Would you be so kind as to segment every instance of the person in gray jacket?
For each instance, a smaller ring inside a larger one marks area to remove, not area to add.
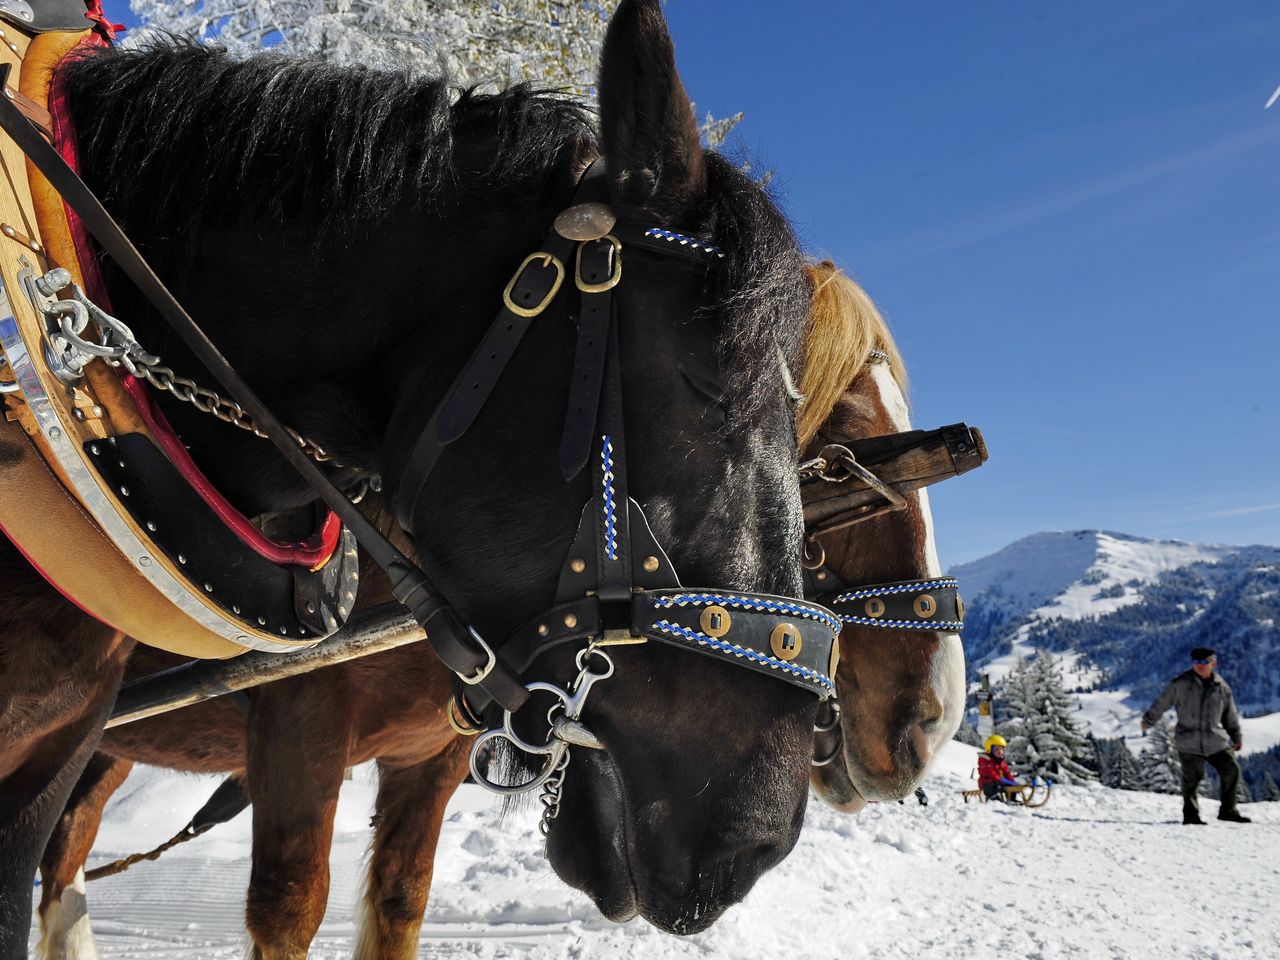
[[[1206,761],[1216,770],[1220,779],[1221,797],[1218,819],[1238,823],[1252,822],[1238,811],[1236,794],[1241,772],[1234,754],[1242,749],[1241,725],[1233,694],[1228,684],[1214,669],[1217,663],[1215,651],[1205,646],[1191,650],[1192,668],[1173,679],[1142,718],[1141,726],[1144,733],[1172,706],[1176,711],[1177,721],[1175,742],[1182,768],[1183,824],[1202,825],[1197,796]]]

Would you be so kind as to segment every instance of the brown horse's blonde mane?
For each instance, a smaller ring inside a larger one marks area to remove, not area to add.
[[[797,430],[800,450],[805,449],[834,409],[836,403],[868,361],[872,350],[880,350],[888,356],[892,375],[906,394],[907,384],[906,369],[887,325],[872,299],[855,281],[828,259],[805,267],[812,290],[805,349],[805,367],[800,389],[805,399],[799,411]]]

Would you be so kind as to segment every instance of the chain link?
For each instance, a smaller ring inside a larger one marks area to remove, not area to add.
[[[841,483],[853,476],[859,467],[853,454],[848,448],[838,444],[830,444],[823,447],[818,457],[798,464],[798,474],[801,481],[816,479],[831,483]]]

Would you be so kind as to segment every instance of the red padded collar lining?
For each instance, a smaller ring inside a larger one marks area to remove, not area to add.
[[[280,543],[267,537],[217,490],[194,461],[163,413],[154,402],[147,384],[130,375],[122,375],[122,383],[160,447],[192,488],[236,536],[248,547],[272,562],[317,569],[327,563],[337,546],[341,529],[340,519],[330,510],[317,533],[304,542]],[[74,211],[64,205],[87,295],[108,312],[113,312],[104,286],[95,248],[86,228]],[[60,73],[55,71],[49,99],[55,144],[68,164],[79,173],[75,133],[65,99],[66,94]],[[83,46],[104,46],[107,42],[97,31],[88,35],[69,55],[73,56]]]

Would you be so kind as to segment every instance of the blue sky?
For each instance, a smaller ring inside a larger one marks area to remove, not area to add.
[[[932,497],[943,565],[974,559],[1036,530],[1102,527],[1140,535],[1203,541],[1280,544],[1280,106],[1262,108],[1280,81],[1280,4],[1267,0],[1053,4],[998,2],[814,2],[793,7],[763,0],[671,0],[667,9],[685,82],[702,112],[747,112],[734,144],[758,169],[776,170],[775,188],[809,249],[847,266],[884,308],[911,369],[915,422],[925,428],[963,419],[984,429],[992,459],[981,471],[936,488]],[[108,1],[108,13],[131,22],[123,3]]]

